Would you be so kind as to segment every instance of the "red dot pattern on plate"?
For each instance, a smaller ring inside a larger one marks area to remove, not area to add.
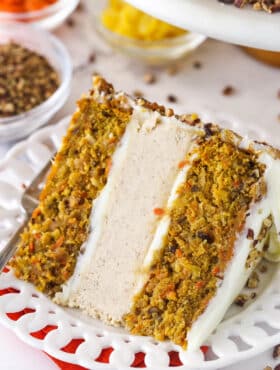
[[[47,354],[59,367],[62,370],[89,370],[85,368],[78,365],[70,364],[59,360],[52,357]],[[77,349],[84,341],[84,339],[73,339],[65,346],[61,350],[68,353],[75,353]],[[135,356],[134,360],[130,366],[132,368],[146,368],[145,361],[145,353],[141,352],[137,352]],[[29,334],[39,340],[43,340],[50,331],[57,329],[57,326],[47,325],[47,326],[38,331]],[[94,361],[104,363],[109,363],[111,354],[114,350],[111,346],[102,350],[99,356]],[[178,351],[172,351],[168,353],[170,358],[169,367],[175,367],[182,366],[182,362],[180,360]],[[27,314],[35,312],[35,310],[30,308],[26,308],[23,310],[18,312],[5,314],[12,320],[16,321],[23,316]],[[17,294],[21,292],[16,289],[11,287],[0,291],[0,295],[13,294]],[[202,346],[201,349],[204,354],[207,352],[208,348],[207,346]],[[5,273],[9,271],[6,267],[3,271]]]

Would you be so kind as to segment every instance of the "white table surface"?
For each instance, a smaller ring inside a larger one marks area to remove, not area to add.
[[[141,90],[148,99],[155,100],[167,105],[167,94],[175,94],[178,98],[178,102],[172,106],[178,112],[197,112],[210,118],[218,113],[222,112],[230,117],[239,132],[247,132],[250,126],[250,135],[280,146],[280,122],[278,116],[280,112],[280,99],[276,96],[280,86],[280,75],[279,70],[265,66],[251,59],[238,48],[233,46],[210,40],[205,43],[198,51],[187,59],[180,67],[179,73],[171,77],[164,68],[160,69],[149,68],[115,53],[109,48],[96,36],[89,11],[78,11],[73,17],[75,26],[64,25],[55,32],[67,45],[72,56],[75,69],[71,95],[64,108],[58,113],[53,122],[74,111],[74,104],[78,97],[91,86],[91,73],[98,72],[114,83],[117,88],[132,92],[136,89]],[[43,353],[24,344],[10,331],[0,325],[0,370],[54,370],[58,367]],[[272,360],[272,349],[252,360],[231,366],[222,370],[262,370],[267,365],[275,366],[278,361]],[[157,82],[152,85],[148,85],[143,82],[143,76],[149,70],[157,76]],[[226,85],[233,85],[236,89],[236,95],[225,97],[221,92]],[[14,143],[0,146],[0,159]],[[201,69],[193,69],[193,61],[199,61],[203,64]],[[89,57],[92,53],[96,53],[96,62],[88,63]],[[85,0],[86,6],[92,0]]]

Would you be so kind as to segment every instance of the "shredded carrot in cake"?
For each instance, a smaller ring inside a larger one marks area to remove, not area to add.
[[[161,208],[156,208],[153,210],[155,215],[160,216],[164,215],[165,214],[165,210]]]
[[[178,168],[181,169],[185,167],[185,166],[189,164],[190,163],[186,160],[184,160],[178,163]]]

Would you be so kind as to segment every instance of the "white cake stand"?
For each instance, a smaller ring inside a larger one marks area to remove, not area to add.
[[[256,11],[249,7],[241,10],[233,6],[223,4],[216,0],[126,0],[132,5],[158,18],[185,29],[189,29],[216,39],[236,44],[274,51],[280,51],[280,13],[269,14],[261,11]]]

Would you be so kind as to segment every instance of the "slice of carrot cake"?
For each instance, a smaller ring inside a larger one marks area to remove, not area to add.
[[[135,101],[123,93],[116,93],[112,86],[99,77],[95,77],[93,89],[88,96],[81,99],[51,170],[40,198],[40,202],[21,238],[18,250],[11,263],[17,277],[31,282],[41,291],[52,297],[55,302],[71,307],[78,307],[91,316],[115,325],[124,325],[134,334],[153,336],[160,340],[169,339],[191,351],[199,347],[221,320],[229,306],[239,293],[264,253],[270,230],[280,231],[279,181],[280,177],[279,152],[267,145],[247,140],[232,132],[211,124],[203,124],[194,116],[175,116],[173,111],[141,99]]]

